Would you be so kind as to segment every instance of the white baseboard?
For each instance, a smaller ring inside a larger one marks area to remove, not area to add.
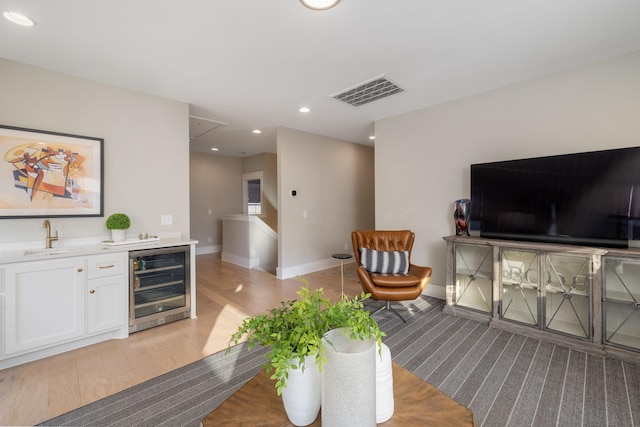
[[[222,261],[228,262],[242,267],[251,269],[256,268],[260,266],[260,262],[259,258],[246,258],[224,252],[222,252],[221,257]]]
[[[284,269],[277,267],[276,272],[276,277],[283,280],[300,276],[341,265],[339,259],[329,258],[325,259]]]
[[[426,287],[422,294],[428,296],[444,300],[446,300],[446,287],[444,286],[432,283],[429,283]]]
[[[218,253],[222,252],[222,245],[216,245],[214,246],[206,246],[196,247],[196,255],[210,254],[214,253]]]

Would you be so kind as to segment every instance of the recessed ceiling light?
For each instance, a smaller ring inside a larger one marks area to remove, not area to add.
[[[299,107],[299,112],[303,113],[307,113],[311,111],[310,110],[308,107],[301,107],[300,109]]]
[[[252,131],[254,134],[261,134],[262,132],[261,130],[257,129],[256,129]]]
[[[211,148],[211,151],[219,151],[219,149],[217,148]]]
[[[341,0],[300,0],[303,5],[311,9],[316,10],[326,10],[331,8],[335,6]]]
[[[27,16],[17,12],[4,11],[3,15],[6,19],[16,24],[23,26],[30,27],[35,26],[35,21]]]

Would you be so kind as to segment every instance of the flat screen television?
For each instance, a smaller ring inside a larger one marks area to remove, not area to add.
[[[471,231],[480,233],[480,237],[610,247],[627,247],[629,240],[640,239],[640,147],[618,149],[487,163],[471,164]]]

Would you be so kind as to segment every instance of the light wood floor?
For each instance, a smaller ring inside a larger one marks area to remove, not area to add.
[[[0,425],[33,425],[64,413],[210,355],[226,348],[230,336],[245,317],[264,312],[279,305],[283,301],[295,298],[297,290],[304,285],[300,278],[280,280],[269,274],[255,270],[250,270],[220,261],[219,253],[196,256],[197,288],[197,319],[187,319],[132,334],[128,339],[112,340],[0,371]],[[324,287],[326,297],[336,300],[340,294],[340,276],[325,271],[305,275],[312,289]],[[360,284],[346,279],[344,285],[346,294],[355,295],[361,292]]]

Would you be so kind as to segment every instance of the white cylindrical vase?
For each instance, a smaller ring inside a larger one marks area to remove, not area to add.
[[[286,387],[282,389],[281,395],[285,411],[290,422],[296,426],[307,426],[313,423],[316,419],[320,411],[322,379],[320,371],[315,361],[315,356],[306,356],[303,370],[299,365],[296,369],[290,368],[288,372],[288,377],[286,381]]]
[[[373,338],[365,340],[351,339],[348,333],[344,334],[344,328],[327,331],[323,340],[326,363],[322,370],[322,398],[321,415],[323,427],[338,427],[342,426],[357,427],[371,427],[376,425],[376,359],[377,342]]]
[[[381,354],[376,353],[376,423],[382,423],[390,419],[394,412],[394,396],[393,389],[392,362],[390,350],[385,344],[381,344]]]

